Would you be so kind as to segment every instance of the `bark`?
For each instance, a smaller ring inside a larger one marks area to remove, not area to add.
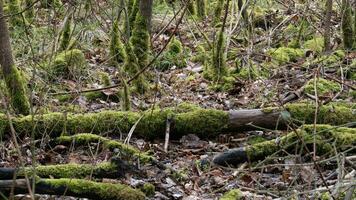
[[[102,183],[87,180],[79,179],[40,179],[36,181],[35,187],[36,189],[36,194],[46,194],[50,195],[67,196],[72,196],[80,198],[98,199],[115,200],[145,200],[145,195],[141,191],[137,190],[125,185],[120,184]],[[14,189],[14,194],[27,194],[26,180],[22,179],[15,180],[6,180],[0,181],[0,191],[4,196],[9,196],[12,189]]]
[[[324,36],[325,51],[327,52],[330,51],[330,46],[331,28],[331,23],[332,7],[333,1],[331,0],[327,0],[326,3],[325,21],[324,24],[325,29]]]
[[[6,18],[1,16],[4,16],[3,7],[3,1],[1,0],[0,3],[0,63],[5,80],[9,95],[10,95],[11,104],[15,111],[20,114],[29,114],[30,108],[28,98],[25,93],[25,86],[20,74],[15,65],[12,53],[8,28],[8,26],[6,22]]]
[[[140,11],[143,16],[144,16],[147,21],[146,24],[147,22],[147,29],[150,33],[151,31],[151,26],[152,16],[153,0],[141,0],[140,3]]]

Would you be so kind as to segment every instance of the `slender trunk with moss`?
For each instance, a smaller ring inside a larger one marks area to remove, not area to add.
[[[227,73],[226,61],[225,46],[225,26],[227,18],[229,7],[229,0],[227,0],[226,4],[225,5],[225,13],[223,21],[222,26],[218,34],[217,43],[216,41],[215,46],[213,54],[213,63],[212,61],[213,67],[214,79],[216,80],[220,80],[223,75],[224,77]]]
[[[34,6],[34,1],[32,0],[25,0],[25,10],[26,8],[25,16],[28,21],[32,21],[35,15]]]
[[[206,17],[206,0],[196,0],[197,15],[202,19]]]
[[[128,32],[130,37],[133,29],[137,14],[139,10],[140,4],[140,0],[134,0],[132,7],[129,12],[128,19],[128,27],[125,26],[125,33]]]
[[[142,16],[146,19],[146,23],[147,29],[149,33],[151,32],[151,28],[152,14],[153,4],[153,0],[143,0],[145,1],[140,1],[140,5],[139,9]]]
[[[191,15],[195,15],[196,13],[196,8],[195,7],[194,0],[188,0],[187,3],[188,10]]]
[[[5,18],[0,17],[0,64],[2,68],[3,75],[5,79],[6,84],[10,98],[11,105],[15,111],[17,113],[26,115],[29,114],[30,108],[28,97],[26,95],[26,91],[25,87],[26,85],[20,73],[15,65],[12,53],[9,34],[8,27],[6,23]],[[3,2],[4,1],[0,0],[0,16],[4,16],[3,7]]]
[[[214,11],[214,16],[213,23],[216,24],[219,22],[220,22],[220,20],[222,13],[223,7],[225,0],[218,0]]]
[[[124,84],[122,94],[122,110],[125,111],[130,111],[131,109],[130,92],[130,90],[128,84],[125,82],[127,81],[123,81]]]
[[[329,51],[330,50],[330,46],[331,28],[331,21],[332,7],[333,1],[331,0],[327,0],[326,2],[325,17],[324,28],[325,26],[324,35],[324,41],[325,51]]]
[[[344,48],[348,50],[352,49],[353,45],[354,35],[352,25],[353,24],[352,19],[352,10],[351,5],[349,0],[343,0],[342,3],[342,28],[343,40]]]
[[[109,54],[111,61],[112,65],[118,67],[119,64],[124,62],[126,58],[126,53],[124,49],[124,47],[121,41],[119,30],[119,24],[118,19],[116,19],[113,24],[112,30],[111,33],[111,37],[109,50]]]
[[[64,51],[68,49],[70,43],[71,37],[72,28],[71,30],[72,22],[72,14],[69,14],[65,19],[63,27],[61,31],[61,38],[59,48],[60,51]]]

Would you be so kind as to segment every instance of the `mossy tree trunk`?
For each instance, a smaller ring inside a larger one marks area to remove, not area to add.
[[[331,0],[327,0],[326,3],[325,13],[325,17],[324,28],[325,26],[324,35],[324,45],[325,51],[329,51],[330,50],[330,46],[331,28],[331,23],[332,7],[333,1]]]
[[[342,22],[341,26],[342,28],[343,40],[344,48],[348,50],[352,49],[353,47],[354,34],[352,24],[353,24],[352,15],[352,8],[350,2],[350,0],[342,0]]]
[[[16,67],[14,61],[10,42],[10,38],[7,24],[5,18],[1,17],[0,20],[0,64],[2,68],[3,73],[10,98],[11,104],[16,113],[27,115],[30,111],[30,107],[28,99],[26,92],[24,80],[22,78],[20,73]],[[3,2],[4,1],[0,0],[0,16],[4,16],[3,7]]]
[[[142,0],[144,1],[140,1],[140,9],[139,9],[142,15],[146,20],[146,24],[148,32],[152,31],[151,30],[152,13],[153,4],[153,0]]]
[[[72,196],[82,198],[96,199],[119,200],[144,200],[146,195],[139,190],[134,189],[126,185],[120,184],[103,183],[97,182],[81,179],[40,179],[35,181],[36,194],[44,194],[64,196]],[[27,194],[26,184],[26,180],[22,179],[16,180],[6,180],[0,181],[0,194],[4,195],[8,197],[14,194]]]

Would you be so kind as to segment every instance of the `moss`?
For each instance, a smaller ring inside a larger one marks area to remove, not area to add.
[[[220,19],[221,17],[224,4],[225,1],[223,0],[218,0],[218,1],[214,10],[214,19],[213,23],[216,24],[220,22]]]
[[[100,83],[105,86],[109,86],[111,85],[111,81],[108,73],[104,72],[100,72],[99,74],[100,78]]]
[[[329,81],[325,79],[321,78],[320,78],[316,80],[316,85],[317,93],[319,96],[323,96],[332,94],[340,91],[341,89],[339,84],[332,81]],[[312,79],[308,81],[304,88],[304,92],[314,95],[315,94],[315,90],[314,83],[315,79]]]
[[[95,199],[121,200],[145,200],[145,195],[141,191],[133,189],[128,186],[120,184],[102,183],[95,182],[81,179],[61,179],[42,179],[36,182],[36,185],[42,185],[48,186],[53,189],[62,190],[67,194],[73,194],[73,196],[80,195],[86,195],[86,197],[92,197]]]
[[[26,8],[25,16],[28,21],[32,21],[35,15],[34,11],[34,7],[33,4],[34,4],[33,0],[25,0],[25,10]]]
[[[132,33],[132,37],[131,35],[130,41],[133,47],[133,51],[137,58],[138,62],[137,62],[140,69],[144,67],[148,64],[148,60],[150,41],[149,42],[150,37],[149,32],[147,28],[147,21],[140,11],[137,14],[133,28]]]
[[[59,0],[40,0],[40,4],[42,8],[57,8],[61,6],[62,6],[62,2]]]
[[[322,52],[324,48],[324,38],[322,37],[317,37],[312,39],[311,39],[307,41],[303,44],[304,48],[304,49],[313,51],[318,53],[322,53]]]
[[[125,26],[125,33],[129,33],[129,35],[130,37],[133,30],[135,22],[137,15],[138,11],[139,13],[139,8],[140,0],[130,0],[129,6],[132,6],[131,8],[129,7],[128,14],[129,12],[129,17],[128,21],[129,27]],[[128,29],[130,30],[127,30]]]
[[[206,17],[206,0],[196,0],[197,15],[202,19]]]
[[[199,62],[205,66],[206,66],[209,60],[209,55],[207,54],[209,54],[205,49],[203,45],[198,45],[196,48],[196,52],[195,56],[192,57],[192,61],[195,62]]]
[[[212,59],[211,73],[213,73],[213,80],[216,81],[223,77],[227,75],[226,57],[225,50],[225,35],[223,31],[221,29],[220,32],[219,31],[217,41],[215,44]]]
[[[16,174],[19,176],[23,176],[25,172],[30,175],[34,174],[42,178],[51,178],[49,177],[58,178],[85,178],[91,176],[97,178],[101,178],[105,173],[105,175],[117,172],[118,167],[120,167],[115,164],[110,162],[104,162],[96,166],[89,164],[67,164],[55,165],[37,166],[34,170],[33,167],[28,167],[23,170],[21,170]]]
[[[130,92],[128,84],[124,80],[124,85],[121,97],[122,101],[122,109],[123,111],[127,111],[131,110],[131,109]]]
[[[303,57],[304,53],[301,49],[297,49],[286,47],[280,47],[276,49],[270,49],[267,53],[271,56],[272,60],[278,63],[279,64],[285,64],[289,62],[293,62],[297,61],[298,58]]]
[[[318,124],[323,124],[340,125],[355,121],[356,121],[356,115],[353,114],[354,104],[351,104],[351,106],[336,104],[335,105],[331,104],[332,105],[324,105],[319,107],[319,111],[317,121]],[[314,123],[315,104],[297,103],[287,104],[285,107],[290,113],[293,119],[308,124]]]
[[[61,38],[59,48],[60,51],[64,51],[68,49],[71,40],[71,36],[72,28],[71,30],[72,22],[72,16],[70,13],[69,17],[68,15],[64,21],[64,24],[62,29],[61,32]]]
[[[233,189],[229,191],[223,195],[220,199],[221,200],[239,200],[243,198],[243,196],[242,192],[238,189]]]
[[[343,0],[342,3],[342,22],[341,26],[343,39],[344,48],[349,50],[353,48],[354,32],[353,33],[352,22],[352,7],[349,0]]]
[[[84,55],[81,51],[77,49],[75,49],[71,50],[65,51],[56,56],[53,64],[51,68],[52,72],[54,76],[60,76],[64,78],[74,78],[80,75],[82,75],[87,66],[87,62]]]
[[[311,151],[314,142],[313,131],[313,125],[306,125],[297,131],[298,134],[291,132],[286,135],[281,137],[278,143],[274,140],[267,141],[251,145],[246,147],[246,151],[248,156],[251,161],[255,161],[266,158],[267,156],[271,155],[281,149],[291,153],[298,147],[300,148],[302,144],[301,141],[302,139],[304,145]],[[338,150],[344,150],[355,145],[356,143],[356,129],[354,128],[335,127],[328,125],[317,125],[316,128],[317,133],[316,137],[317,155],[332,154],[334,146],[330,145],[334,142]],[[303,154],[308,153],[303,149]]]
[[[253,79],[251,80],[256,80],[257,78],[266,77],[268,76],[268,73],[264,71],[259,67],[253,64],[252,63],[250,67],[245,67],[239,70],[239,72],[235,75],[239,78],[246,80]]]
[[[265,138],[261,136],[255,135],[256,136],[252,136],[248,138],[247,143],[247,144],[252,145],[263,142],[264,142],[268,139],[265,139]]]
[[[10,23],[12,27],[21,27],[25,25],[26,23],[22,18],[21,8],[20,6],[20,2],[17,0],[9,0],[8,3],[8,8],[9,14],[13,15],[10,18]]]
[[[194,2],[195,1],[188,1],[187,4],[188,11],[189,11],[191,15],[195,15],[196,13],[196,8]]]
[[[142,188],[141,191],[148,197],[153,197],[155,193],[155,186],[149,183],[145,183]]]
[[[107,148],[111,150],[117,149],[122,153],[120,154],[124,155],[140,159],[141,162],[144,163],[150,162],[153,158],[146,153],[142,152],[141,152],[137,149],[129,145],[126,145],[120,142],[115,140],[111,140],[104,137],[92,134],[88,134],[82,133],[84,134],[78,134],[70,136],[62,136],[56,139],[56,143],[61,144],[75,143],[77,145],[86,145],[94,142],[99,143],[101,143],[103,148]]]
[[[186,66],[187,64],[186,57],[187,57],[183,51],[183,46],[181,42],[175,38],[173,38],[168,46],[168,50],[163,53],[163,54],[159,59],[157,64],[157,68],[161,70],[166,70],[170,68],[171,67],[175,66],[178,68],[182,68]]]
[[[15,111],[16,113],[26,115],[30,113],[30,105],[29,100],[26,93],[26,84],[16,66],[12,66],[10,74],[6,74],[5,76],[5,80],[7,88],[8,93],[10,96],[10,103],[12,107]]]
[[[119,64],[125,61],[126,57],[126,53],[120,38],[118,19],[116,19],[113,24],[112,27],[111,35],[111,39],[110,43],[109,52],[111,63],[114,66],[118,67]]]

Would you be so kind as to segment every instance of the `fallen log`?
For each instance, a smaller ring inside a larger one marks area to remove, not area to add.
[[[132,126],[144,115],[135,129],[134,134],[136,136],[150,139],[157,138],[164,138],[166,126],[166,119],[171,116],[172,120],[170,131],[170,135],[174,138],[178,138],[184,135],[191,133],[195,134],[202,138],[216,136],[220,133],[225,132],[233,133],[248,129],[256,129],[256,127],[275,129],[276,128],[283,128],[286,123],[293,119],[299,123],[313,123],[314,119],[315,106],[312,104],[301,103],[286,105],[284,109],[278,108],[271,108],[247,110],[224,111],[212,109],[203,109],[196,106],[190,106],[184,105],[177,108],[169,108],[161,110],[148,111],[140,113],[136,112],[106,111],[97,113],[77,114],[72,114],[52,113],[35,116],[33,121],[32,116],[16,117],[12,119],[13,124],[18,135],[29,135],[33,129],[37,138],[41,137],[45,134],[56,137],[64,134],[87,133],[93,133],[97,134],[110,132],[116,135],[123,133],[128,133]],[[353,110],[354,104],[350,105],[325,105],[320,107],[316,123],[338,125],[356,121],[356,115]],[[10,130],[6,116],[0,116],[0,134],[8,134]]]
[[[151,156],[146,153],[148,152],[142,152],[139,150],[130,145],[123,144],[122,142],[114,140],[109,139],[98,135],[86,133],[80,133],[82,134],[77,134],[69,136],[61,136],[53,140],[52,144],[51,145],[61,144],[66,145],[72,144],[77,145],[86,145],[94,142],[96,143],[100,143],[102,148],[106,148],[112,151],[116,149],[120,150],[120,156],[123,157],[127,157],[135,159],[139,159],[141,163],[146,163],[150,162],[155,159]]]
[[[224,166],[235,166],[242,163],[250,161],[251,162],[262,160],[280,150],[283,150],[290,153],[296,152],[296,148],[302,150],[302,154],[308,153],[305,148],[301,148],[304,146],[311,151],[313,150],[313,144],[314,140],[313,133],[313,125],[306,125],[296,131],[293,131],[278,139],[271,140],[243,147],[232,149],[215,157],[213,161],[216,164]],[[356,146],[356,128],[336,127],[328,125],[317,125],[316,128],[317,133],[316,138],[317,155],[322,155],[331,154],[335,152],[334,146],[340,151]]]
[[[145,200],[145,195],[140,190],[134,189],[126,185],[121,184],[101,183],[87,180],[79,179],[37,179],[35,186],[36,189],[35,194],[43,194],[63,196],[71,196],[81,198],[97,199],[116,200]],[[4,180],[0,181],[0,196],[3,195],[8,197],[13,189],[13,194],[27,194],[28,192],[26,184],[26,180],[22,179],[15,180]]]
[[[105,178],[117,178],[124,177],[126,173],[134,174],[132,173],[139,174],[138,170],[132,166],[121,160],[116,158],[112,158],[111,162],[104,162],[97,165],[87,164],[67,164],[49,165],[45,165],[34,167],[27,167],[23,169],[9,168],[0,168],[0,180],[12,179],[16,176],[18,178],[24,178],[25,173],[31,176],[35,175],[36,176],[42,178],[72,178],[79,179],[83,178],[90,177],[98,179]]]

